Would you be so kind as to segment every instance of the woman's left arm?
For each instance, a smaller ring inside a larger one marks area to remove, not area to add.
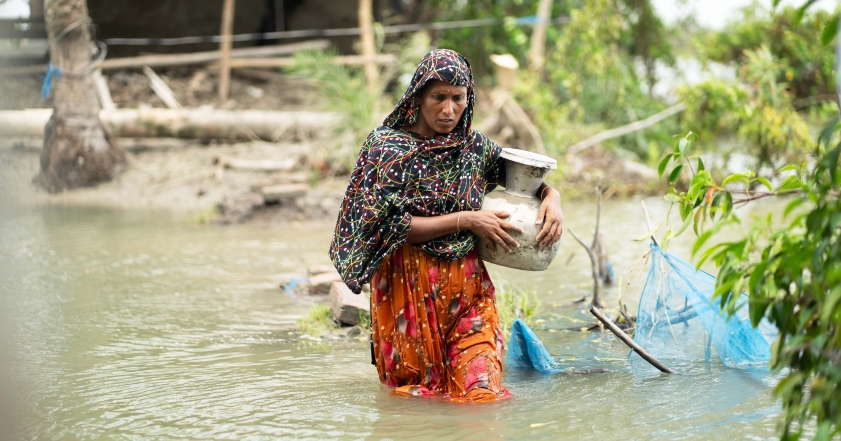
[[[537,225],[543,224],[541,230],[536,237],[538,244],[542,246],[551,246],[559,241],[563,232],[563,218],[560,203],[560,194],[557,189],[548,185],[544,181],[539,188],[536,196],[542,199],[536,222]]]

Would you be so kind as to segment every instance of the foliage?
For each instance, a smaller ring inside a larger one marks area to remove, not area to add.
[[[314,337],[320,337],[324,334],[339,327],[333,320],[332,312],[329,306],[322,304],[313,304],[308,312],[299,318],[297,321],[298,326],[302,333]]]
[[[536,124],[551,155],[562,155],[565,147],[606,127],[623,125],[663,110],[666,106],[645,92],[655,84],[654,65],[659,61],[669,64],[674,63],[666,29],[655,14],[650,0],[578,0],[570,2],[554,2],[551,17],[565,21],[547,28],[544,74],[524,69],[520,70],[520,84],[514,88],[515,97]],[[479,19],[506,17],[505,25],[442,31],[437,44],[463,52],[471,61],[478,84],[493,73],[489,60],[491,54],[508,53],[514,55],[522,66],[527,66],[526,56],[530,40],[530,29],[517,24],[517,19],[535,15],[537,2],[486,0],[466,2],[445,2],[441,0],[433,3],[438,9],[447,13],[446,20]],[[618,139],[618,144],[644,158],[648,152],[648,140],[636,134]],[[648,135],[665,139],[676,129],[668,122],[652,130]],[[638,60],[646,80],[641,79],[634,62]]]
[[[775,73],[779,83],[790,83],[793,99],[803,99],[817,95],[834,93],[833,51],[822,44],[822,29],[833,22],[837,23],[838,14],[833,14],[820,10],[802,15],[801,8],[787,7],[771,14],[759,5],[753,4],[742,9],[742,18],[732,22],[720,32],[712,34],[705,38],[701,46],[711,60],[727,63],[744,61],[745,54],[767,45],[768,50],[781,66]]]
[[[739,80],[733,83],[720,80],[711,80],[692,87],[685,87],[679,90],[680,98],[688,104],[682,120],[696,125],[703,132],[717,135],[726,134],[735,135],[747,145],[748,150],[757,160],[756,169],[766,165],[777,165],[781,162],[801,162],[813,145],[805,122],[792,106],[786,84],[778,82],[780,65],[764,45],[755,50],[747,50],[744,55],[744,64],[739,68]]]
[[[524,290],[511,284],[497,274],[493,279],[496,290],[496,305],[501,327],[506,339],[510,336],[512,323],[515,319],[519,318],[524,321],[527,325],[532,326],[541,308],[541,303],[536,292],[529,290]]]
[[[381,70],[379,84],[372,89],[368,89],[362,68],[339,65],[334,62],[335,53],[327,51],[305,51],[294,54],[295,63],[289,71],[292,75],[313,80],[326,101],[329,107],[343,116],[337,132],[337,136],[324,154],[329,163],[333,164],[337,172],[347,172],[351,170],[357,158],[360,147],[372,129],[380,125],[383,114],[396,101],[386,92],[386,86],[395,81],[398,74],[407,71],[413,71],[418,61],[429,48],[428,38],[423,34],[417,34],[404,42],[398,43],[392,48],[397,52],[398,62]]]
[[[732,208],[763,197],[793,195],[781,217],[788,224],[778,227],[771,215],[755,220],[738,240],[721,242],[708,248],[699,256],[698,267],[711,258],[719,268],[715,296],[728,311],[735,312],[738,293],[749,292],[749,315],[755,327],[764,317],[778,328],[779,335],[772,349],[771,369],[784,375],[775,390],[784,407],[783,439],[798,439],[805,425],[814,420],[817,426],[815,439],[828,439],[841,433],[841,336],[841,170],[839,166],[841,125],[837,118],[824,132],[814,155],[815,167],[788,165],[779,170],[790,174],[777,185],[751,171],[716,180],[698,157],[690,154],[690,147],[697,138],[692,132],[680,138],[660,164],[660,175],[668,172],[670,187],[666,200],[678,206],[684,224],[675,232],[667,231],[664,241],[683,232],[691,222],[698,236],[692,249],[693,257],[727,224],[743,225]],[[691,176],[687,187],[679,177],[687,172]],[[757,183],[765,187],[762,191],[751,191],[751,185]]]

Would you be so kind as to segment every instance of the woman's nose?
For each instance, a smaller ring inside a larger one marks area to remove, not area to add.
[[[444,106],[444,111],[445,115],[448,115],[453,113],[453,105],[452,100],[446,100]]]

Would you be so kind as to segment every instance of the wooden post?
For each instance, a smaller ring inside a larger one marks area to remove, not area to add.
[[[97,67],[98,60],[93,59],[89,16],[85,0],[48,0],[45,4],[45,22],[48,35],[52,65],[62,73],[60,77],[53,77],[54,87],[52,101],[54,111],[44,130],[44,147],[40,162],[40,173],[34,180],[49,192],[57,192],[78,187],[93,185],[110,179],[121,170],[125,162],[125,155],[115,144],[99,119],[100,104],[96,94],[93,73]]]
[[[359,7],[358,11],[359,25],[361,29],[361,49],[363,57],[367,59],[373,60],[376,54],[376,52],[373,29],[372,0],[359,0]],[[364,64],[365,78],[369,90],[375,90],[378,86],[378,75],[376,63],[369,61]]]
[[[232,44],[230,37],[233,33],[233,22],[235,6],[235,0],[224,0],[220,33],[221,38],[220,45],[220,62],[219,85],[219,103],[222,104],[228,100],[230,83],[230,59]]]
[[[534,70],[541,71],[543,67],[544,60],[545,42],[548,24],[551,14],[552,0],[540,0],[537,13],[537,22],[532,32],[529,53],[529,58],[530,68]]]
[[[44,0],[29,0],[30,10],[30,19],[40,18],[44,18]]]

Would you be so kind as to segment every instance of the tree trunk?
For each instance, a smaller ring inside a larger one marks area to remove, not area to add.
[[[51,63],[61,69],[62,76],[54,79],[53,114],[45,128],[44,147],[41,157],[41,172],[34,180],[48,191],[55,192],[92,185],[109,180],[122,169],[125,162],[125,155],[115,144],[99,120],[100,106],[96,95],[91,66],[93,51],[90,39],[88,11],[85,0],[45,0],[45,19],[50,45]]]

